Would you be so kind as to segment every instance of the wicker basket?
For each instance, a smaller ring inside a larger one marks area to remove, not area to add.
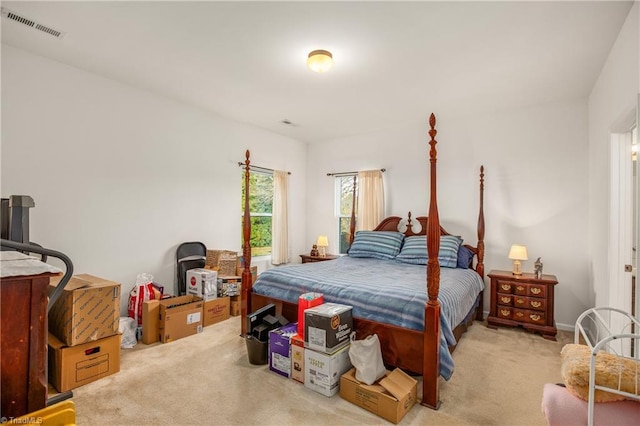
[[[205,266],[218,270],[219,275],[226,276],[230,276],[235,275],[238,256],[237,252],[228,250],[207,250],[206,255]]]

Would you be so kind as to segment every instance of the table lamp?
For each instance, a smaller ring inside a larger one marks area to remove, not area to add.
[[[522,275],[521,266],[521,261],[528,259],[526,246],[522,245],[515,244],[511,246],[509,253],[508,258],[513,260],[513,272],[512,270],[513,275]]]
[[[320,235],[317,240],[316,244],[318,248],[319,252],[319,257],[326,257],[326,252],[325,250],[328,245],[328,240],[327,236],[323,235]]]

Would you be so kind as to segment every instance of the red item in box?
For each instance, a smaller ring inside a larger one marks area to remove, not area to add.
[[[304,310],[323,304],[324,302],[323,294],[321,293],[311,292],[302,294],[299,298],[298,305],[298,325],[297,330],[300,337],[304,342],[304,321],[305,317]]]

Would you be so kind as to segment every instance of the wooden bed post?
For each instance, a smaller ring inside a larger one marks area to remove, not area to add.
[[[484,243],[485,227],[483,206],[484,188],[484,166],[481,164],[480,171],[480,192],[479,196],[480,200],[479,213],[477,229],[477,234],[478,238],[477,249],[478,249],[476,271],[484,281],[484,249],[485,251]],[[480,302],[476,314],[476,320],[483,321],[483,291],[480,297]]]
[[[356,217],[355,213],[356,209],[357,197],[356,193],[357,189],[357,175],[355,175],[353,183],[352,204],[352,208],[350,222],[349,248],[352,244],[354,239],[355,234],[356,222]]]
[[[252,285],[251,262],[251,247],[250,243],[251,233],[250,202],[249,204],[250,190],[250,151],[246,149],[245,172],[245,179],[244,183],[245,187],[244,213],[243,220],[243,253],[244,267],[242,273],[241,302],[241,333],[243,337],[247,333],[245,317],[252,312],[251,301]]]
[[[440,328],[440,305],[438,300],[440,273],[440,267],[438,259],[440,240],[440,227],[437,203],[436,182],[437,175],[436,170],[437,154],[435,137],[437,133],[435,129],[436,119],[432,112],[429,120],[430,128],[429,132],[430,138],[430,201],[427,226],[427,251],[428,255],[427,270],[427,286],[428,300],[425,306],[425,318],[423,362],[423,395],[421,404],[433,409],[438,409],[440,404],[438,381],[439,376]]]

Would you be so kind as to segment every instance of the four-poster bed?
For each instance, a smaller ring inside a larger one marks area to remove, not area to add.
[[[396,311],[389,295],[378,294],[381,290],[372,290],[364,303],[350,298],[349,292],[370,291],[361,283],[356,283],[357,277],[334,295],[330,293],[330,288],[337,287],[339,281],[352,279],[349,272],[354,263],[344,266],[348,262],[362,262],[362,269],[370,270],[382,264],[377,274],[384,275],[384,271],[394,268],[395,260],[351,259],[347,256],[333,261],[276,268],[269,270],[271,279],[279,272],[291,285],[296,280],[300,287],[291,289],[288,294],[270,292],[268,277],[253,284],[250,270],[251,248],[249,242],[251,235],[248,197],[245,197],[243,256],[245,260],[242,276],[242,297],[241,308],[243,317],[260,307],[274,302],[281,313],[291,321],[297,321],[297,295],[307,291],[319,291],[311,285],[325,286],[320,288],[328,290],[324,300],[354,305],[354,326],[357,340],[376,333],[380,340],[385,363],[423,376],[422,405],[437,409],[439,405],[438,378],[442,371],[441,354],[446,364],[450,358],[449,347],[456,340],[441,337],[453,333],[457,340],[474,318],[482,320],[484,276],[484,217],[483,210],[484,168],[480,169],[480,199],[477,232],[478,241],[476,246],[464,245],[475,259],[470,268],[461,270],[440,267],[439,259],[441,238],[450,235],[440,224],[437,204],[436,143],[435,116],[430,114],[430,194],[429,217],[416,217],[421,229],[414,232],[410,212],[406,224],[406,229],[400,238],[420,238],[426,239],[426,250],[428,254],[420,265],[404,265],[402,272],[412,270],[401,278],[386,282],[394,293],[402,294],[404,281],[414,281],[418,270],[422,275],[419,293],[410,293],[398,306],[398,310],[407,310],[400,313],[400,319],[379,319],[376,312],[368,312],[365,305],[376,305],[375,297],[382,297],[381,305],[388,302],[387,311]],[[472,274],[476,285],[465,297],[463,314],[449,312],[457,308],[448,301],[461,285],[456,280],[465,273],[467,282]],[[371,233],[397,235],[403,218],[393,216],[385,219]],[[249,152],[247,149],[245,165],[245,194],[249,194]],[[415,311],[415,303],[410,313],[408,299],[418,299],[419,316]],[[444,316],[439,295],[446,301]],[[246,323],[242,321],[242,335],[246,333]],[[328,280],[323,281],[318,275],[326,274]],[[354,226],[349,241],[354,241]],[[415,319],[419,319],[417,326],[409,321]],[[427,283],[427,292],[423,291],[425,279]],[[319,269],[328,266],[334,271]],[[313,271],[302,269],[308,267],[317,269]],[[356,218],[352,213],[352,226]]]

